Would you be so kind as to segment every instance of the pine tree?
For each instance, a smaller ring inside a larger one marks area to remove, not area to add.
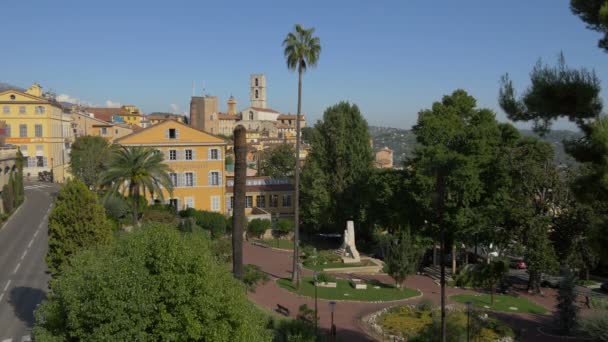
[[[82,181],[74,179],[68,181],[58,194],[55,204],[49,218],[49,248],[46,259],[50,272],[55,275],[60,273],[61,269],[68,261],[71,256],[83,249],[102,244],[108,243],[112,238],[112,224],[106,219],[105,210],[94,193],[90,191]]]
[[[560,284],[558,292],[557,317],[558,323],[564,334],[568,335],[572,333],[575,327],[577,321],[577,317],[579,309],[576,305],[576,296],[575,292],[576,282],[576,277],[570,270],[566,270]]]

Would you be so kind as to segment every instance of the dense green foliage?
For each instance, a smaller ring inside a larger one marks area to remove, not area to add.
[[[99,136],[95,136],[85,135],[86,136],[77,137],[71,147],[70,158],[70,163],[69,167],[72,174],[84,182],[89,189],[95,189],[99,184],[102,174],[107,168],[112,152],[112,148],[107,139]]]
[[[600,32],[603,36],[598,42],[598,47],[602,49],[606,52],[608,52],[608,3],[604,0],[571,0],[570,5],[572,12],[576,15],[580,17],[580,19],[586,23],[589,29]]]
[[[112,193],[128,193],[129,197],[133,197],[133,226],[138,224],[140,207],[139,202],[141,197],[145,197],[147,191],[153,199],[154,198],[162,202],[164,199],[163,189],[167,191],[171,194],[173,186],[168,174],[170,170],[167,164],[165,164],[163,154],[154,149],[146,147],[122,147],[113,150],[107,168],[102,174],[100,180],[100,184],[110,188]]]
[[[294,224],[292,220],[283,219],[279,219],[276,223],[273,233],[275,235],[279,238],[283,238],[294,230]]]
[[[180,216],[185,218],[190,217],[194,218],[196,222],[196,225],[210,232],[213,238],[219,238],[225,235],[227,230],[228,224],[230,219],[220,213],[197,210],[193,208],[189,208],[180,212]]]
[[[269,228],[270,230],[272,225],[270,220],[267,219],[263,219],[257,218],[250,221],[249,222],[247,226],[247,232],[249,236],[258,238],[264,234]]]
[[[294,173],[295,161],[295,151],[291,143],[283,143],[271,149],[261,152],[260,160],[261,159],[259,174],[263,176],[268,176],[272,178],[292,178]]]
[[[582,67],[580,70],[568,68],[564,58],[561,54],[556,67],[545,65],[539,61],[530,74],[531,86],[524,91],[522,97],[517,99],[515,90],[508,74],[503,76],[499,96],[499,104],[511,120],[518,121],[532,121],[534,125],[534,130],[542,134],[549,130],[553,121],[561,117],[567,118],[581,127],[585,125],[589,119],[594,119],[601,113],[602,105],[600,97],[601,85],[599,80],[593,71],[589,71]]]
[[[255,292],[256,288],[260,282],[263,284],[269,281],[269,275],[263,272],[259,266],[251,264],[244,265],[244,271],[243,282],[249,292]]]
[[[9,179],[7,184],[2,187],[2,202],[4,213],[10,214],[11,213],[22,204],[25,198],[24,194],[23,173],[19,171],[9,173]]]
[[[359,220],[362,215],[362,204],[358,195],[359,184],[369,177],[372,171],[372,153],[370,145],[370,139],[366,122],[356,105],[345,102],[327,108],[322,119],[316,123],[312,140],[312,150],[308,157],[302,173],[302,183],[301,187],[302,197],[302,220],[309,230],[342,231],[347,220],[352,219]]]
[[[557,309],[557,322],[563,333],[570,336],[574,331],[576,325],[579,308],[577,307],[576,300],[577,294],[575,294],[577,277],[571,272],[567,270],[560,283],[557,299],[558,300]]]
[[[98,245],[106,244],[111,241],[113,231],[112,224],[107,220],[103,206],[99,202],[97,196],[87,188],[83,182],[77,179],[68,180],[59,192],[53,208],[49,216],[49,225],[48,229],[49,239],[49,248],[46,259],[50,272],[55,275],[62,273],[64,265],[68,263],[71,257],[82,250]]]
[[[416,242],[414,238],[411,236],[409,226],[408,228],[400,230],[398,234],[390,238],[385,261],[387,268],[386,273],[390,275],[395,281],[397,287],[401,288],[407,276],[415,274],[419,267],[420,260],[422,256],[423,250]]]
[[[34,336],[37,341],[62,341],[66,340],[99,341],[117,340],[124,341],[148,340],[247,341],[268,341],[272,338],[265,329],[265,319],[246,298],[244,286],[232,277],[225,265],[217,262],[210,252],[210,241],[202,234],[182,234],[173,227],[155,223],[145,225],[131,234],[125,235],[111,244],[81,253],[75,256],[70,267],[65,268],[62,276],[51,282],[51,291],[47,300],[37,309]]]

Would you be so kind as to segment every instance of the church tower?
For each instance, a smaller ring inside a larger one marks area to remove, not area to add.
[[[250,84],[251,82],[250,91],[250,95],[251,107],[266,108],[266,79],[264,74],[252,74],[250,77]]]

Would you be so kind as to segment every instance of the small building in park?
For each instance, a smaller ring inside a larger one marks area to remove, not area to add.
[[[189,207],[201,210],[225,213],[226,176],[224,159],[227,142],[221,138],[180,122],[172,120],[166,120],[119,139],[115,143],[125,146],[140,146],[151,147],[163,153],[165,161],[171,169],[170,177],[174,187],[172,196],[164,190],[165,203],[170,203],[180,211]],[[155,199],[147,198],[151,202]]]

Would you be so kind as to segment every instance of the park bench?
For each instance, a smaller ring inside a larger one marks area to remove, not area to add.
[[[277,308],[276,311],[281,314],[285,316],[289,316],[290,312],[290,310],[286,307],[279,304],[277,304]]]

